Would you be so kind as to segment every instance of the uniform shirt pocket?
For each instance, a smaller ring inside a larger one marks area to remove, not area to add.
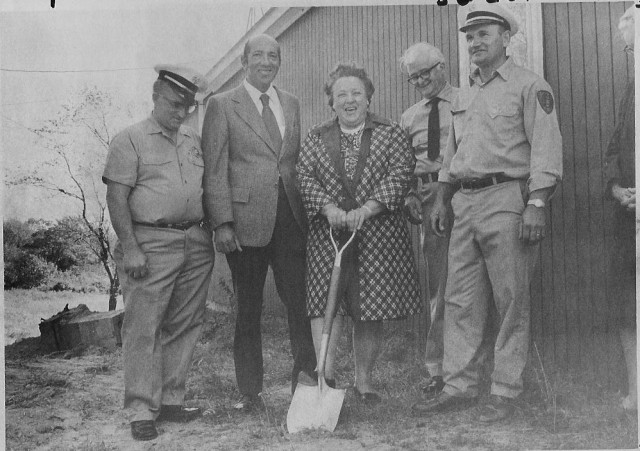
[[[141,155],[141,164],[145,165],[156,166],[168,164],[174,161],[170,157],[165,155],[159,154],[150,153],[150,154]]]
[[[421,136],[415,138],[413,142],[413,148],[416,155],[424,152],[428,150],[428,135],[426,134],[419,135]]]
[[[491,118],[495,119],[500,116],[505,117],[512,117],[518,115],[518,108],[511,106],[490,106],[488,109],[488,113]]]

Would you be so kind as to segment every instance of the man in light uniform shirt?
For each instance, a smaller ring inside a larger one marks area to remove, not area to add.
[[[522,375],[528,355],[530,324],[530,283],[540,243],[547,233],[547,202],[562,176],[562,147],[553,94],[547,82],[536,74],[515,64],[505,53],[511,37],[519,27],[513,15],[500,6],[489,4],[468,13],[463,27],[471,61],[478,67],[470,76],[470,86],[460,91],[452,106],[452,123],[442,168],[439,174],[439,190],[431,218],[432,227],[437,234],[445,234],[449,223],[448,206],[452,206],[455,219],[451,233],[448,272],[449,277],[445,298],[445,346],[443,366],[445,387],[439,397],[413,405],[414,414],[422,415],[469,407],[478,397],[478,366],[475,358],[480,348],[492,298],[499,316],[499,328],[494,347],[494,370],[491,376],[491,394],[477,416],[480,421],[493,422],[509,417],[514,408],[511,400],[522,392]]]
[[[212,232],[203,226],[202,184],[204,165],[199,137],[193,129],[182,125],[188,114],[196,108],[195,94],[205,86],[203,77],[184,67],[156,66],[159,76],[153,86],[153,112],[149,117],[117,134],[110,143],[103,179],[107,186],[107,203],[111,220],[118,239],[114,254],[123,293],[125,314],[122,328],[125,396],[124,405],[130,415],[132,436],[138,440],[152,440],[158,436],[155,425],[157,421],[188,421],[198,416],[200,409],[183,407],[187,372],[202,326],[207,292],[213,266]]]

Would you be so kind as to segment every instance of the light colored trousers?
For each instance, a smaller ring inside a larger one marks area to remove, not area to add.
[[[133,279],[124,272],[122,247],[118,242],[114,255],[122,287],[125,311],[122,329],[123,346],[125,396],[124,405],[130,421],[152,420],[157,417],[161,405],[181,405],[184,399],[186,378],[195,346],[200,335],[207,293],[212,271],[214,255],[211,233],[197,225],[185,231],[155,228],[135,225],[134,232],[138,243],[148,260],[149,273],[145,278]]]
[[[445,297],[444,332],[444,368],[445,392],[453,396],[478,396],[478,358],[482,352],[481,344],[488,321],[488,312],[493,298],[498,316],[498,331],[494,346],[494,368],[491,378],[491,394],[514,398],[522,392],[522,376],[528,353],[530,326],[530,284],[539,245],[525,245],[518,237],[523,212],[525,208],[520,182],[512,181],[476,190],[460,190],[453,196],[452,205],[455,218],[449,248],[448,280]]]
[[[430,307],[430,325],[427,336],[426,347],[426,367],[431,377],[436,376],[442,376],[442,365],[444,352],[443,333],[444,311],[444,299],[447,276],[447,252],[449,244],[449,234],[445,237],[439,237],[433,233],[430,224],[430,216],[435,202],[438,186],[438,182],[428,183],[423,183],[419,178],[418,183],[418,192],[422,206],[421,245],[427,268],[427,290]]]

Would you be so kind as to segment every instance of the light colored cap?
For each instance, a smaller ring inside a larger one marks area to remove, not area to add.
[[[204,91],[207,87],[207,83],[204,77],[195,71],[189,68],[182,66],[161,64],[154,67],[155,71],[159,74],[158,79],[167,81],[175,91],[186,101],[193,102],[196,93]]]
[[[511,31],[511,35],[515,35],[518,31],[519,28],[518,23],[514,15],[504,8],[496,4],[487,4],[481,6],[474,10],[467,13],[465,23],[460,29],[461,32],[466,32],[470,27],[483,24],[499,24]]]

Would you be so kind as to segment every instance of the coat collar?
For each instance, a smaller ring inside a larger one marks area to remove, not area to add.
[[[161,134],[173,142],[173,138],[169,134],[158,122],[154,116],[150,114],[145,124],[146,133],[150,135],[153,134]],[[176,133],[177,140],[177,144],[180,144],[184,140],[184,136],[189,136],[182,124]]]
[[[498,68],[495,70],[493,75],[485,84],[494,79],[498,75],[504,79],[502,80],[508,81],[516,67],[515,63],[512,58],[513,57],[508,57],[506,61]],[[469,77],[470,86],[473,86],[475,84],[483,85],[480,76],[480,69],[476,68]]]

